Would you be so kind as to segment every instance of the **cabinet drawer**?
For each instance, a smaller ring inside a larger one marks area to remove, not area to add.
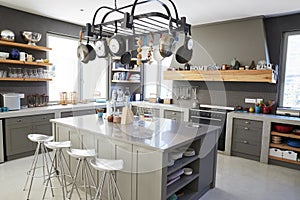
[[[263,122],[261,121],[251,120],[245,119],[241,119],[235,118],[233,124],[234,122],[234,126],[238,125],[247,127],[251,128],[250,127],[258,129],[261,129],[262,127]]]
[[[244,130],[240,130],[237,134],[234,132],[232,140],[234,141],[238,141],[241,140],[241,141],[245,140],[253,142],[259,144],[261,143],[262,137],[261,133],[254,132],[254,133],[250,131]]]
[[[96,114],[96,113],[95,109],[90,109],[86,110],[82,110],[76,111],[73,112],[73,116],[79,116],[92,114]]]
[[[49,119],[54,119],[54,114],[46,114],[42,115],[38,115],[32,116],[31,117],[32,122],[48,122],[51,120]]]
[[[260,142],[258,145],[256,142],[252,142],[249,140],[236,140],[238,141],[233,141],[232,146],[232,151],[239,152],[256,156],[260,156],[261,150],[261,146]]]
[[[262,136],[262,129],[259,129],[255,127],[245,126],[234,126],[233,135],[233,137],[246,137],[250,136],[248,137],[261,138]]]
[[[31,117],[32,116],[26,116],[24,117],[19,117],[9,118],[5,119],[5,122],[7,126],[21,124],[31,123],[32,122]]]
[[[164,117],[170,119],[177,119],[181,120],[183,117],[183,112],[176,111],[166,110],[164,112]]]

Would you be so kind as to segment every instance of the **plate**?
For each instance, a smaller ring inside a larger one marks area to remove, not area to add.
[[[182,154],[186,157],[190,157],[195,155],[195,150],[193,148],[189,148]]]
[[[193,171],[193,169],[191,168],[183,168],[184,172],[184,174],[188,176],[191,175],[192,175]]]

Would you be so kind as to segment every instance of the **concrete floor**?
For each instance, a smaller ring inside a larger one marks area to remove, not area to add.
[[[218,158],[217,179],[216,188],[210,191],[201,198],[201,200],[282,200],[286,199],[291,200],[300,200],[300,173],[299,171],[273,165],[262,164],[258,162],[219,154]],[[26,172],[29,168],[32,157],[28,157],[0,164],[0,200],[17,200],[26,199],[27,193],[22,190],[26,179]],[[34,182],[30,200],[41,200],[43,188],[41,182]],[[57,194],[55,198],[50,198],[50,192],[46,199],[62,199],[61,194]]]

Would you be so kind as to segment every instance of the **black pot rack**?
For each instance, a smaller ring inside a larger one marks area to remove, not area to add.
[[[115,9],[107,6],[103,6],[97,9],[93,17],[92,23],[87,23],[83,30],[84,36],[89,37],[95,38],[110,37],[116,33],[120,35],[127,36],[132,36],[145,35],[150,33],[175,32],[183,32],[187,34],[191,35],[191,25],[186,22],[186,17],[181,17],[179,20],[177,9],[174,3],[170,0],[164,0],[171,3],[175,15],[173,18],[170,10],[167,5],[160,0],[145,0],[141,1],[137,0],[134,0],[134,3],[118,8],[117,8],[115,0]],[[156,2],[163,7],[166,13],[158,12],[152,12],[139,14],[135,14],[136,7],[144,5],[151,3],[152,2]],[[120,18],[109,21],[105,20],[113,13],[120,15]],[[105,12],[99,24],[96,24],[96,18],[100,11],[103,13]],[[130,13],[125,11],[131,10]]]

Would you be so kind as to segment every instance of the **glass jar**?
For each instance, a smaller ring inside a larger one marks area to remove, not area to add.
[[[117,101],[119,102],[123,102],[124,100],[124,94],[122,89],[120,87],[117,92]]]
[[[67,92],[61,92],[60,95],[60,104],[63,105],[67,105]]]
[[[130,101],[130,92],[129,87],[127,87],[125,88],[124,97],[125,104],[127,107]]]

